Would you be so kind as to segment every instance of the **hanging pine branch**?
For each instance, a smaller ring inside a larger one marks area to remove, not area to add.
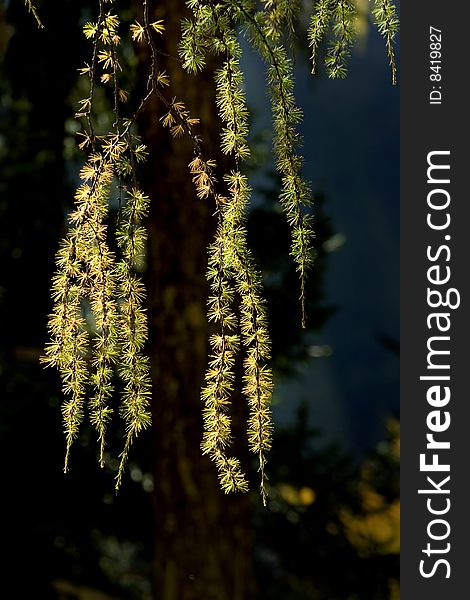
[[[394,44],[394,40],[398,32],[399,24],[396,8],[392,0],[373,0],[373,4],[372,13],[374,20],[379,32],[385,40],[389,62],[391,68],[392,80],[394,86],[397,82],[397,71],[395,59]]]
[[[145,149],[130,133],[135,116],[130,120],[120,120],[118,104],[126,98],[126,93],[119,87],[118,74],[120,67],[117,56],[120,39],[118,32],[119,19],[107,10],[102,0],[97,23],[85,23],[84,35],[93,41],[92,61],[79,71],[89,78],[89,95],[80,102],[80,110],[76,116],[85,120],[87,127],[81,134],[80,148],[90,150],[90,158],[81,171],[82,182],[75,196],[76,206],[70,217],[68,244],[60,249],[57,260],[58,271],[53,283],[53,296],[56,302],[49,326],[53,339],[46,349],[45,363],[57,366],[64,382],[64,389],[72,398],[63,406],[64,424],[67,441],[65,468],[67,470],[71,445],[76,438],[83,415],[83,408],[87,387],[91,388],[89,406],[91,423],[97,431],[99,443],[99,462],[103,467],[106,431],[113,411],[110,405],[114,392],[113,382],[116,362],[120,358],[119,374],[124,382],[123,407],[121,411],[125,422],[127,435],[117,481],[119,485],[130,443],[137,433],[149,424],[148,398],[150,386],[148,359],[140,354],[147,335],[147,328],[142,306],[145,288],[132,271],[145,245],[145,229],[139,224],[146,209],[145,197],[133,190],[122,213],[121,224],[117,232],[122,258],[118,263],[108,245],[109,202],[113,180],[117,176],[122,189],[122,178],[133,174],[133,163],[145,155]],[[93,122],[93,107],[99,67],[103,68],[99,82],[113,86],[114,116],[113,132],[98,136]],[[94,320],[87,327],[83,313],[87,305]]]
[[[280,201],[291,229],[291,252],[300,280],[301,327],[306,327],[306,314],[305,307],[307,274],[313,263],[312,243],[314,236],[312,220],[306,209],[311,206],[311,196],[310,185],[301,177],[302,157],[296,152],[302,140],[297,130],[302,117],[302,112],[296,105],[293,91],[294,83],[292,63],[284,46],[270,38],[271,28],[266,23],[266,14],[262,11],[254,13],[240,0],[236,5],[238,19],[245,22],[252,43],[268,66],[267,75],[267,83],[271,99],[274,133],[273,144],[276,157],[276,165],[282,180],[282,189],[280,195]]]
[[[311,73],[315,75],[317,68],[317,56],[318,48],[325,35],[333,14],[334,7],[335,5],[334,0],[320,0],[316,3],[315,12],[311,17],[308,32],[309,45],[311,48]]]
[[[202,68],[206,59],[204,52],[194,53],[195,39],[198,46],[225,57],[222,66],[215,72],[216,100],[223,126],[221,136],[221,151],[234,159],[235,170],[224,178],[229,193],[227,198],[216,197],[218,224],[215,242],[209,252],[209,280],[213,294],[209,301],[209,317],[220,325],[220,335],[212,338],[213,358],[206,375],[206,386],[203,390],[205,432],[202,447],[216,462],[223,488],[227,491],[246,488],[245,480],[238,472],[238,460],[234,464],[237,470],[237,477],[231,477],[232,468],[221,453],[230,442],[230,423],[227,412],[233,387],[235,356],[238,349],[238,339],[232,334],[235,324],[231,306],[234,300],[231,283],[233,279],[240,300],[242,344],[244,352],[244,392],[250,407],[250,420],[248,424],[249,448],[258,456],[262,499],[266,502],[265,452],[269,450],[271,442],[271,420],[269,408],[272,387],[271,374],[265,363],[269,357],[270,342],[267,330],[264,302],[261,295],[261,278],[248,249],[244,224],[250,199],[250,191],[240,171],[240,162],[249,157],[248,136],[248,113],[243,88],[243,76],[239,63],[241,53],[232,19],[224,6],[213,3],[203,5],[196,0],[189,3],[193,10],[194,21],[184,22],[181,52],[184,63],[189,71],[196,71]],[[222,426],[223,436],[217,435]],[[214,401],[221,393],[220,401]],[[218,440],[222,440],[221,449]]]
[[[308,39],[311,50],[311,71],[314,75],[317,70],[317,61],[318,49],[322,41],[327,38],[331,38],[325,60],[325,64],[328,75],[332,78],[344,78],[347,74],[347,63],[353,45],[358,37],[359,33],[355,25],[358,18],[358,10],[356,0],[318,0],[315,5],[308,30]],[[397,73],[394,49],[394,41],[398,32],[399,24],[396,7],[393,0],[370,0],[373,21],[385,41],[388,58],[390,66],[393,86],[397,83]]]

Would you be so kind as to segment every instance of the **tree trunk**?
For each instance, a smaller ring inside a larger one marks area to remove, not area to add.
[[[253,595],[251,512],[249,495],[225,495],[219,488],[215,466],[201,453],[202,423],[200,392],[208,357],[206,306],[208,289],[205,277],[207,263],[206,251],[214,230],[213,203],[196,198],[188,167],[192,154],[192,145],[186,138],[172,140],[158,121],[166,110],[155,99],[142,116],[140,126],[143,138],[149,149],[149,158],[143,178],[144,188],[151,198],[149,225],[147,281],[150,337],[149,342],[154,388],[153,400],[154,496],[155,518],[154,597],[159,600],[249,600]],[[200,117],[206,155],[222,164],[219,147],[219,120],[215,111],[213,73],[210,67],[200,76],[187,76],[178,60],[160,55],[160,67],[170,74],[171,85],[168,95],[183,101],[193,117]],[[187,8],[182,0],[150,3],[152,19],[164,19],[166,31],[162,39],[162,50],[172,57],[178,57],[177,45],[180,35],[180,22]]]

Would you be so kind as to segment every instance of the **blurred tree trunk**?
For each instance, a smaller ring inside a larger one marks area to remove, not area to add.
[[[249,496],[223,494],[219,487],[215,468],[208,458],[201,455],[202,423],[200,394],[208,353],[206,311],[207,288],[206,279],[206,250],[214,230],[213,204],[196,198],[188,168],[192,155],[192,146],[187,139],[172,140],[158,121],[165,111],[156,98],[140,120],[141,135],[149,148],[149,159],[144,172],[144,188],[150,196],[148,271],[147,275],[150,337],[149,342],[154,385],[153,416],[155,539],[154,572],[154,597],[159,600],[249,600],[253,595],[251,512]],[[168,96],[182,100],[193,116],[200,117],[206,155],[223,163],[219,148],[219,122],[214,105],[214,87],[211,66],[198,76],[187,76],[176,59],[159,55],[160,68],[170,73],[171,85]],[[187,10],[182,0],[166,0],[150,3],[151,19],[164,19],[166,30],[162,41],[169,56],[178,57],[177,46],[180,35],[180,20]],[[137,12],[141,7],[140,2],[135,1]],[[146,82],[146,76],[141,72],[141,81]]]

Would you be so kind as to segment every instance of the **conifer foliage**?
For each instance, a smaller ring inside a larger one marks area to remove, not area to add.
[[[188,168],[198,199],[213,204],[217,230],[209,248],[207,276],[210,288],[207,317],[216,328],[209,341],[211,350],[202,393],[204,432],[201,448],[215,463],[223,491],[248,491],[248,484],[239,459],[232,455],[230,406],[235,384],[235,365],[239,359],[243,364],[243,392],[249,408],[247,435],[249,449],[258,459],[262,502],[267,498],[266,455],[272,445],[270,343],[262,277],[247,242],[246,220],[252,194],[243,166],[250,154],[249,119],[241,61],[240,35],[245,35],[266,65],[266,86],[272,105],[273,148],[282,185],[278,199],[291,229],[291,255],[299,276],[300,321],[305,328],[306,279],[313,262],[314,232],[310,209],[312,203],[310,185],[303,177],[298,126],[303,115],[294,98],[293,65],[289,42],[296,31],[300,3],[289,0],[187,0],[190,17],[181,20],[180,67],[195,76],[204,69],[208,54],[218,55],[220,67],[214,73],[217,109],[222,123],[220,149],[232,165],[223,178],[217,181],[215,161],[204,153],[204,130],[196,116],[191,116],[182,99],[172,97],[169,76],[158,67],[158,37],[165,34],[164,22],[149,20],[149,0],[142,0],[141,18],[131,23],[122,21],[112,0],[97,0],[97,19],[84,25],[84,35],[91,41],[90,57],[80,72],[88,81],[88,95],[81,100],[76,117],[82,124],[79,147],[87,153],[67,233],[58,250],[52,288],[53,308],[49,321],[50,338],[43,361],[57,368],[62,378],[64,398],[62,408],[66,441],[65,471],[68,467],[70,451],[86,412],[96,432],[101,467],[105,462],[106,433],[113,414],[114,395],[121,389],[120,415],[127,430],[115,484],[119,488],[133,439],[150,425],[151,380],[146,352],[147,324],[142,273],[145,266],[146,234],[145,221],[150,201],[138,185],[138,165],[149,152],[136,133],[136,120],[154,94],[165,111],[155,117],[155,126],[167,127],[173,137],[187,136],[192,143],[194,156]],[[354,0],[319,0],[313,4],[308,37],[312,53],[312,73],[316,70],[318,48],[331,27],[332,38],[324,60],[330,77],[345,77],[348,56],[356,38],[355,21],[356,10]],[[139,100],[134,91],[120,87],[129,43],[147,45],[151,54],[146,94]],[[393,41],[399,25],[392,0],[372,0],[372,17],[385,41],[394,84],[396,75]],[[111,100],[113,124],[103,132],[96,113],[96,96],[99,86]],[[118,195],[119,207],[117,219],[111,214],[110,205]],[[39,17],[32,2],[25,2],[39,23]],[[129,96],[137,108],[127,109]]]
[[[350,55],[351,49],[358,35],[356,24],[358,17],[358,3],[354,0],[318,0],[310,19],[310,25],[308,31],[308,37],[311,54],[312,74],[316,74],[317,66],[317,56],[319,45],[325,38],[330,37],[328,51],[325,58],[325,65],[330,78],[344,78],[347,74],[347,60]],[[388,58],[391,70],[391,77],[393,86],[397,83],[397,72],[394,48],[394,40],[399,28],[397,11],[393,0],[370,0],[372,18],[379,32],[385,41]]]

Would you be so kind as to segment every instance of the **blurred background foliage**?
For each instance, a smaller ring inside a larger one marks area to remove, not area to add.
[[[60,412],[60,385],[55,375],[39,366],[38,359],[46,340],[46,318],[50,307],[49,290],[55,250],[64,229],[81,159],[75,144],[74,102],[81,96],[77,74],[87,50],[80,27],[95,8],[87,1],[37,2],[47,29],[39,31],[21,1],[0,2],[0,436],[3,470],[4,525],[2,538],[4,566],[1,588],[10,592],[4,597],[72,600],[141,599],[160,598],[152,590],[153,482],[150,436],[142,436],[133,454],[128,481],[117,497],[112,484],[117,461],[110,459],[104,476],[96,465],[91,432],[84,426],[80,441],[79,459],[68,476],[62,474],[63,439]],[[254,559],[257,595],[260,600],[396,600],[399,596],[399,423],[397,419],[398,372],[396,315],[374,295],[370,312],[350,319],[370,320],[370,327],[362,327],[362,336],[373,336],[376,349],[362,355],[361,389],[369,390],[357,406],[347,393],[346,417],[358,409],[362,423],[354,436],[343,430],[337,416],[329,436],[311,423],[331,424],[330,407],[338,399],[312,387],[327,376],[347,380],[346,359],[337,358],[338,329],[347,337],[341,291],[350,281],[351,258],[346,259],[349,215],[337,207],[353,202],[348,195],[348,171],[339,171],[340,182],[316,181],[317,266],[309,284],[309,332],[301,333],[297,321],[297,283],[288,255],[288,232],[275,203],[277,184],[269,157],[269,139],[262,98],[251,95],[255,152],[250,168],[256,196],[249,223],[250,241],[264,272],[272,327],[274,364],[280,386],[276,396],[274,445],[269,462],[271,493],[268,509],[262,509],[253,494]],[[371,76],[380,89],[377,101],[387,115],[397,116],[396,94],[390,101],[385,88],[387,64],[376,61],[382,45],[367,38],[367,21],[364,16],[364,52],[353,60],[349,84],[352,88]],[[386,191],[374,195],[367,182],[361,187],[379,204],[397,197],[397,179],[390,164],[398,134],[389,123],[380,137],[395,137],[370,167]],[[324,85],[331,99],[345,82],[331,86],[324,75],[307,84],[303,53],[298,49],[299,101],[305,107],[326,101],[317,91]],[[308,128],[306,134],[306,174],[312,180],[327,159],[331,138],[319,135],[323,126],[313,119],[315,152]],[[362,263],[353,272],[358,304],[381,284]],[[330,135],[342,146],[347,135],[358,145],[357,128],[345,131],[340,118],[329,124]],[[386,356],[385,401],[370,382],[377,374],[379,356]],[[361,237],[379,222],[366,223],[367,213],[354,212],[354,235]],[[397,288],[395,265],[381,263],[385,285]],[[260,68],[247,51],[246,64],[248,84]],[[379,125],[367,102],[360,118]],[[368,232],[368,260],[374,263],[374,247]],[[103,119],[107,120],[106,99],[102,97]],[[396,229],[397,216],[393,211],[390,219]],[[384,70],[383,80],[372,68]],[[381,228],[372,235],[388,236]],[[353,350],[356,360],[361,345]]]

